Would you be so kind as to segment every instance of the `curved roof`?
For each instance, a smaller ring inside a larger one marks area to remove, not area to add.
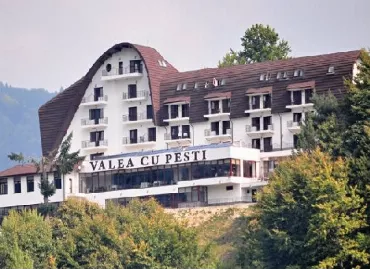
[[[156,116],[154,120],[158,122],[157,112],[160,107],[160,101],[159,97],[160,85],[161,80],[168,74],[173,74],[179,71],[166,61],[166,67],[158,65],[158,60],[164,61],[163,56],[153,48],[124,42],[114,45],[100,56],[84,76],[44,105],[40,107],[39,112],[40,127],[42,148],[43,155],[47,155],[59,146],[68,129],[69,126],[93,77],[100,67],[109,58],[115,53],[120,51],[124,48],[131,48],[135,49],[143,60],[148,76],[149,86],[151,90],[151,94],[153,109]]]

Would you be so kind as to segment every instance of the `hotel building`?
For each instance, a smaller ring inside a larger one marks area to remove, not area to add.
[[[359,51],[343,52],[219,68],[208,68],[180,73],[153,48],[127,43],[121,43],[114,46],[102,54],[82,78],[41,107],[39,111],[42,151],[46,155],[58,148],[68,134],[73,133],[71,151],[80,150],[80,155],[86,156],[85,161],[59,185],[61,190],[52,198],[56,203],[69,196],[84,197],[103,206],[108,200],[123,204],[136,197],[154,197],[166,207],[185,207],[237,202],[254,202],[257,190],[268,183],[268,176],[282,158],[290,156],[297,144],[297,135],[307,114],[313,111],[312,93],[324,94],[330,91],[339,99],[345,92],[343,78],[352,78],[357,71]],[[20,175],[14,167],[9,173],[0,172],[0,191],[5,190],[2,184],[6,184],[6,195],[0,195],[0,207],[38,204],[43,199],[24,195],[13,199],[15,182],[22,181],[21,192],[25,193],[29,177],[35,175],[32,171]],[[54,174],[48,178],[57,182],[60,177]]]

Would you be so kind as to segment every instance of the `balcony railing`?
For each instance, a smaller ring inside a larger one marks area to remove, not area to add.
[[[94,120],[96,119],[81,119],[81,125],[84,126],[91,126],[103,124],[108,124],[108,118],[106,117],[102,118],[101,118]]]
[[[108,72],[107,70],[103,70],[102,72],[102,76],[114,76],[130,74],[135,73],[142,73],[143,71],[143,66],[141,63],[140,65],[132,66],[128,66],[120,68],[113,68]]]
[[[186,139],[190,139],[191,137],[190,138],[190,133],[184,133],[180,134],[182,133],[175,135],[176,134],[166,133],[164,135],[164,140],[168,141],[169,140],[175,140]]]
[[[126,100],[138,98],[144,99],[148,97],[149,95],[149,91],[147,90],[141,90],[143,91],[138,91],[133,93],[127,92],[129,93],[125,92],[124,92],[122,97],[124,101],[125,100]]]
[[[269,124],[271,125],[266,125],[261,128],[257,126],[246,125],[246,132],[259,132],[268,131],[272,131],[274,130],[273,125],[274,124]]]
[[[147,117],[147,114],[145,113],[140,113],[136,114],[126,114],[122,116],[123,123],[124,122],[131,122],[147,120],[151,120],[152,118]]]
[[[91,95],[92,96],[84,97],[82,98],[81,102],[82,104],[86,103],[103,102],[107,102],[108,100],[108,96],[106,95],[101,96],[97,96]]]
[[[136,144],[144,143],[149,142],[156,142],[155,138],[153,137],[149,137],[145,135],[141,136],[129,138],[131,137],[123,137],[122,142],[123,145]]]
[[[82,148],[90,148],[103,147],[107,147],[108,145],[108,140],[104,140],[94,141],[86,140],[88,141],[82,141]]]
[[[206,137],[211,136],[226,136],[231,135],[231,129],[227,129],[225,133],[218,133],[218,135],[216,131],[212,131],[211,129],[205,129],[204,132],[204,134]]]
[[[302,123],[302,121],[295,121],[289,120],[291,121],[287,121],[287,127],[289,128],[296,127],[300,127]]]

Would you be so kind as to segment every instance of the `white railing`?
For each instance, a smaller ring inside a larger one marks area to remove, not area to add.
[[[137,137],[137,139],[131,138],[131,139],[128,137],[123,137],[122,142],[123,145],[132,144],[138,144],[148,142],[155,142],[154,138],[150,139],[149,138],[147,135],[145,135]]]
[[[287,121],[287,126],[288,128],[295,127],[300,127],[302,122],[300,121],[296,122],[298,121],[294,121],[290,120],[291,121]]]
[[[95,121],[95,119],[81,119],[81,125],[84,126],[90,126],[102,124],[108,124],[108,118],[106,117],[102,118],[99,118],[98,122]]]
[[[124,99],[122,100],[127,100],[137,98],[147,98],[149,95],[149,91],[147,90],[141,90],[143,91],[138,91],[135,93],[131,93],[130,95],[130,92],[123,92],[122,98]]]
[[[81,103],[99,102],[106,102],[108,101],[108,97],[107,95],[99,96],[101,97],[96,97],[92,95],[91,95],[87,97],[83,97]]]
[[[142,73],[143,71],[143,65],[141,64],[136,64],[135,66],[131,66],[111,68],[109,71],[105,70],[102,71],[102,76],[112,76],[129,74],[136,73]]]
[[[132,115],[126,114],[122,116],[123,123],[124,122],[133,122],[137,121],[150,119],[150,120],[153,118],[148,118],[146,113],[139,113],[135,115]]]
[[[86,140],[88,141],[82,141],[82,148],[93,148],[105,146],[108,146],[108,140],[104,140],[94,141]]]

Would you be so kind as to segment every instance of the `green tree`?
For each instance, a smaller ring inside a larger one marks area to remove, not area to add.
[[[26,210],[19,213],[11,210],[9,214],[4,220],[0,229],[0,268],[12,268],[16,269],[21,268],[54,268],[53,264],[49,262],[54,255],[54,251],[51,227],[48,221],[44,221],[43,217],[37,214],[37,211]],[[21,265],[23,267],[17,267]]]
[[[246,30],[244,35],[241,39],[242,51],[234,51],[232,50],[224,56],[222,61],[220,61],[218,66],[221,67],[228,66],[236,64],[240,64],[260,62],[271,60],[287,59],[291,49],[287,41],[280,39],[279,35],[274,28],[270,27],[269,25],[265,26],[261,24],[255,24]]]
[[[23,154],[21,153],[17,153],[11,152],[8,156],[8,158],[12,161],[19,162],[17,163],[24,164],[25,160],[25,158]]]
[[[366,227],[363,201],[354,188],[348,187],[348,164],[343,160],[334,160],[327,154],[315,150],[311,153],[302,153],[279,165],[272,176],[270,184],[263,189],[254,213],[250,218],[240,250],[239,257],[243,268],[345,268],[362,268],[369,265],[369,253],[364,249],[364,245],[359,242],[358,238],[364,236],[356,231]]]

